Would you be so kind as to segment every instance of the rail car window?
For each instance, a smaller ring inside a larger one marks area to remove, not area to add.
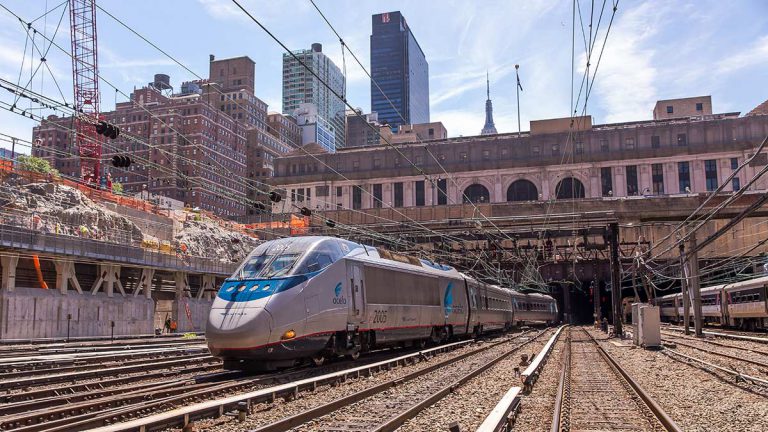
[[[414,305],[441,306],[438,282],[437,278],[389,270],[370,266],[365,266],[366,295],[369,303],[376,304],[391,304]]]
[[[731,303],[736,304],[741,303],[758,302],[764,300],[761,295],[762,288],[754,288],[731,293]]]
[[[713,306],[719,304],[719,303],[718,299],[716,295],[711,295],[713,296],[703,296],[701,300],[703,306]]]

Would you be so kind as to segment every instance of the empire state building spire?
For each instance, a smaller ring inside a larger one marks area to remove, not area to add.
[[[481,132],[481,135],[485,135],[498,134],[494,124],[492,113],[493,109],[492,104],[490,97],[490,89],[488,73],[487,74],[487,98],[485,107],[486,113],[486,117],[485,124]]]

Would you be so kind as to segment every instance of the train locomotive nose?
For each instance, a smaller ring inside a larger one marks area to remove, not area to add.
[[[218,308],[214,307],[210,310],[206,334],[210,351],[214,355],[221,355],[225,353],[244,353],[250,349],[268,344],[273,326],[273,321],[270,313],[263,307],[256,307]]]

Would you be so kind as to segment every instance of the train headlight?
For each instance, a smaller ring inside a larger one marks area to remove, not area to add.
[[[281,335],[281,340],[286,340],[295,338],[296,334],[295,331],[291,330],[287,330],[289,331],[284,332],[282,336]]]

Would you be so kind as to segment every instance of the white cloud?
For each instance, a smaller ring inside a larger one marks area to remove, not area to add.
[[[604,121],[609,122],[616,122],[648,118],[654,104],[658,98],[656,82],[659,77],[655,62],[656,50],[658,46],[654,43],[647,43],[663,24],[666,15],[675,8],[663,4],[653,3],[644,3],[623,12],[619,9],[597,72],[594,90],[589,99],[595,100],[606,113]],[[601,30],[593,55],[590,74],[594,72],[603,38]],[[586,65],[586,56],[582,55],[578,64]],[[577,87],[581,75],[577,74]],[[592,111],[588,106],[588,113]]]
[[[742,69],[754,66],[768,64],[768,35],[765,35],[754,43],[741,50],[734,53],[716,64],[715,73],[723,75],[732,73]]]

